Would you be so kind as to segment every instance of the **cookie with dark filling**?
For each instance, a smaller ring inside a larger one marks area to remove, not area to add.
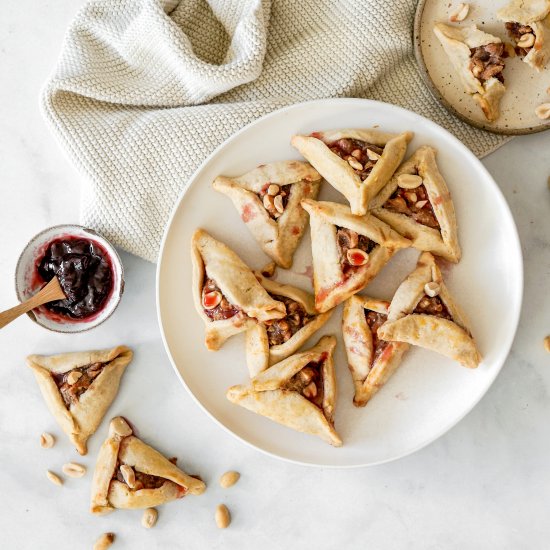
[[[110,405],[116,396],[121,378],[133,356],[132,351],[124,345],[112,349],[82,352],[75,352],[49,356],[33,355],[27,357],[27,365],[32,369],[48,408],[60,426],[75,446],[78,452],[84,456],[87,452],[87,440],[97,429]]]
[[[203,493],[206,487],[203,481],[187,474],[176,466],[176,459],[169,459],[134,435],[133,430],[127,421],[120,416],[111,420],[108,436],[99,451],[92,482],[91,501],[91,512],[95,514],[104,514],[117,509],[130,509],[154,507],[190,494],[199,495]]]

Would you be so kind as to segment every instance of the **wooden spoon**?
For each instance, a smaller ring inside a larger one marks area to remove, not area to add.
[[[61,300],[66,298],[57,278],[58,277],[53,277],[50,282],[43,287],[39,292],[24,302],[12,308],[0,313],[0,329],[2,328],[21,315],[39,306],[52,301]]]

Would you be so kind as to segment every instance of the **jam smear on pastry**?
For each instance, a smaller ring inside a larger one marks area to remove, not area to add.
[[[274,294],[270,294],[275,300],[285,303],[287,314],[284,318],[265,322],[268,337],[270,346],[280,345],[286,342],[304,326],[313,319],[313,316],[308,315],[303,306],[298,302],[288,297]]]
[[[434,316],[450,320],[452,320],[452,316],[443,302],[440,297],[436,296],[435,297],[431,297],[424,295],[419,302],[413,312],[417,314],[425,314]]]
[[[504,83],[504,78],[502,72],[505,65],[503,59],[508,55],[502,42],[498,43],[491,43],[470,49],[471,57],[469,68],[472,73],[482,84],[494,77],[502,83]]]
[[[326,359],[326,355],[318,361],[314,361],[310,362],[288,381],[286,389],[298,392],[316,406],[322,409],[324,395],[323,364]]]
[[[440,225],[436,217],[425,186],[422,184],[414,189],[406,189],[399,187],[395,191],[383,206],[388,210],[394,212],[404,214],[412,218],[420,224],[436,229],[440,229]]]
[[[74,404],[77,404],[81,395],[88,390],[95,378],[102,372],[107,363],[97,362],[96,363],[73,369],[64,373],[53,373],[52,376],[59,390],[67,408]]]
[[[357,175],[363,180],[367,178],[376,163],[379,159],[383,152],[384,148],[379,146],[355,139],[349,138],[342,138],[328,145],[331,151],[348,162]]]
[[[205,314],[213,321],[223,320],[231,318],[241,311],[240,309],[230,303],[221,291],[213,279],[206,277],[202,292],[202,303]]]
[[[365,316],[367,324],[372,334],[373,352],[372,363],[374,363],[388,345],[390,343],[379,339],[377,332],[379,327],[387,321],[387,315],[370,310],[365,310]]]
[[[262,202],[266,210],[272,219],[277,220],[283,213],[288,203],[290,196],[292,186],[291,184],[283,185],[279,185],[268,182],[262,188],[258,195]]]
[[[337,242],[340,253],[340,261],[344,275],[367,263],[368,257],[366,258],[359,252],[355,254],[347,252],[351,251],[362,251],[368,254],[378,245],[367,237],[356,232],[348,228],[336,226],[336,232]]]
[[[511,39],[517,44],[522,38],[526,34],[535,35],[534,31],[531,26],[522,24],[517,22],[506,22],[505,27]],[[516,46],[515,48],[516,54],[523,57],[523,56],[527,55],[534,45],[534,39],[532,46],[522,47]]]

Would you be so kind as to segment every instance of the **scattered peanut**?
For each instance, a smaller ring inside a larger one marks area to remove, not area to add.
[[[347,260],[351,266],[362,266],[368,263],[369,257],[368,253],[361,249],[356,248],[352,248],[347,250],[346,255]]]
[[[128,436],[132,434],[132,430],[124,418],[119,416],[112,419],[110,425],[110,429],[111,433],[118,436],[122,438]]]
[[[141,523],[144,528],[149,529],[155,526],[158,518],[158,511],[154,508],[146,508],[143,513]]]
[[[134,488],[136,482],[135,477],[135,473],[132,467],[124,464],[120,466],[120,471],[125,482],[130,488]]]
[[[62,470],[64,473],[70,477],[77,478],[83,477],[86,473],[86,468],[82,465],[74,462],[70,462],[63,465]]]
[[[416,203],[418,200],[417,194],[413,191],[408,191],[404,193],[404,195],[410,203]]]
[[[415,207],[419,209],[421,209],[429,202],[426,200],[420,200],[415,203]]]
[[[438,295],[440,291],[440,285],[437,283],[432,281],[428,283],[424,286],[424,290],[427,296],[432,297],[434,297]]]
[[[265,194],[263,197],[263,206],[268,210],[272,209],[273,207],[273,196],[269,195],[270,194]]]
[[[115,539],[114,533],[104,533],[98,538],[93,547],[93,550],[107,550],[113,543]]]
[[[466,3],[460,3],[456,8],[450,15],[449,20],[452,22],[460,22],[464,20],[467,16],[469,11],[470,5]]]
[[[353,157],[351,157],[348,159],[348,163],[353,169],[358,170],[363,170],[363,166],[358,160]]]
[[[535,109],[535,113],[539,119],[549,119],[550,117],[550,103],[544,103],[540,105]]]
[[[279,186],[276,184],[270,184],[267,190],[267,193],[272,196],[278,195],[278,194],[280,190]]]
[[[380,155],[374,151],[367,149],[367,157],[372,161],[376,161],[380,159],[381,157],[381,155]]]
[[[55,439],[54,436],[46,432],[43,432],[40,437],[40,444],[42,448],[48,449],[53,447],[55,443]]]
[[[47,470],[46,474],[48,479],[54,484],[60,486],[64,485],[63,484],[63,480],[57,475],[49,470]]]
[[[223,488],[227,488],[231,487],[237,483],[240,477],[239,473],[235,471],[228,471],[223,474],[220,478],[220,486]]]
[[[67,377],[67,382],[70,386],[71,385],[75,384],[81,377],[82,376],[82,372],[74,370],[72,371],[71,371]]]
[[[531,33],[526,33],[522,35],[520,39],[517,43],[517,47],[526,49],[530,48],[534,45],[535,41],[535,36]]]
[[[412,174],[400,174],[397,179],[398,186],[404,189],[416,189],[421,185],[423,180],[420,176]]]
[[[544,338],[544,345],[545,349],[549,354],[550,352],[550,335]]]
[[[278,212],[282,214],[284,212],[283,199],[282,195],[277,195],[274,199],[273,203],[275,208]]]
[[[203,295],[203,307],[208,310],[216,308],[221,302],[222,296],[220,292],[214,290]]]
[[[231,518],[230,513],[228,509],[223,503],[217,506],[215,514],[215,521],[218,528],[223,529],[227,528],[231,522]]]
[[[316,382],[310,382],[303,390],[303,395],[307,398],[315,398],[317,395],[317,387],[315,383]]]

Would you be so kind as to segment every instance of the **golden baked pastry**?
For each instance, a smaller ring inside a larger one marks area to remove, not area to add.
[[[399,366],[403,355],[409,348],[409,344],[401,342],[388,342],[378,338],[377,330],[387,319],[389,302],[369,297],[354,295],[347,300],[344,307],[342,323],[342,331],[349,367],[355,388],[353,403],[357,406],[365,406],[368,402],[388,380]]]
[[[255,272],[257,278],[272,298],[285,304],[287,315],[280,319],[271,320],[255,324],[248,329],[246,343],[247,365],[252,378],[272,365],[281,361],[296,352],[317,330],[323,326],[330,317],[333,311],[318,313],[315,308],[313,295],[290,285],[282,284],[264,277],[259,272]]]
[[[482,360],[464,315],[454,302],[444,283],[442,276],[433,256],[425,251],[420,257],[416,268],[399,286],[389,306],[388,320],[378,330],[378,338],[388,341],[404,342],[429,349],[455,360],[469,368],[476,368]]]
[[[497,17],[504,22],[506,28],[516,47],[516,51],[523,57],[523,61],[538,71],[544,69],[550,57],[550,0],[512,0],[509,4],[497,11]]]
[[[321,177],[318,172],[307,163],[293,160],[276,162],[262,165],[241,176],[232,178],[220,176],[213,181],[213,188],[226,195],[232,200],[242,219],[264,252],[283,268],[291,268],[293,255],[301,239],[307,224],[307,216],[300,204],[301,200],[307,198],[316,199],[320,187]]]
[[[361,216],[354,216],[348,207],[342,204],[304,200],[301,205],[309,212],[310,218],[314,279],[315,305],[318,312],[324,312],[334,307],[365,287],[379,272],[397,250],[411,246],[410,241],[400,235],[384,222],[371,215]]]
[[[273,299],[260,284],[251,270],[229,247],[215,239],[202,229],[197,229],[194,234],[192,240],[193,291],[196,310],[204,321],[206,326],[205,345],[210,350],[218,350],[229,337],[244,331],[257,322],[280,318],[286,315],[285,305]]]
[[[187,474],[156,450],[133,435],[133,430],[123,417],[115,417],[110,423],[108,436],[99,451],[92,482],[91,497],[91,512],[95,514],[104,514],[117,509],[129,509],[153,507],[182,497],[188,494],[199,495],[203,493],[206,487],[203,481]]]
[[[334,413],[336,398],[336,383],[334,371],[333,356],[336,340],[333,336],[324,336],[313,348],[287,358],[254,377],[249,385],[240,385],[229,388],[226,395],[229,401],[295,430],[315,435],[334,446],[341,446],[342,442],[334,427]]]
[[[494,122],[500,115],[500,101],[505,92],[502,73],[504,66],[505,47],[500,38],[480,30],[474,25],[467,27],[450,26],[442,23],[435,23],[434,31],[459,77],[466,92],[471,95],[478,104],[489,122]]]
[[[75,352],[49,356],[33,355],[27,357],[27,365],[32,369],[47,406],[53,416],[81,455],[87,454],[87,440],[97,429],[110,405],[116,396],[121,378],[133,355],[132,351],[123,345],[115,348],[97,351]]]
[[[445,181],[438,169],[435,157],[437,150],[428,146],[422,146],[407,160],[401,165],[388,183],[371,203],[372,213],[398,232],[412,241],[412,246],[422,251],[428,251],[455,263],[460,260],[461,252],[458,240],[456,216],[451,196]]]
[[[351,212],[356,215],[365,215],[370,201],[388,181],[404,157],[408,144],[413,135],[410,131],[399,134],[388,133],[372,129],[344,129],[312,133],[310,136],[296,135],[291,138],[291,143],[316,169],[328,182],[346,197],[350,204]]]

